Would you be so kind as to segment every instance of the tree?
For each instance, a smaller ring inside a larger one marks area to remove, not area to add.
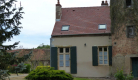
[[[44,45],[44,43],[40,44],[37,48],[38,49],[50,49],[50,45]]]
[[[4,45],[2,44],[8,40],[9,42],[13,36],[19,35],[20,33],[20,29],[23,28],[19,25],[21,24],[20,20],[23,18],[22,15],[25,12],[22,12],[23,7],[21,7],[21,4],[19,8],[13,7],[13,6],[16,1],[17,0],[0,0],[0,80],[3,80],[7,75],[8,77],[8,70],[6,70],[9,65],[18,64],[17,68],[16,66],[16,71],[17,73],[25,68],[24,64],[22,63],[27,59],[28,59],[31,54],[31,51],[28,55],[24,55],[24,57],[22,58],[17,58],[15,53],[17,52],[8,53],[7,50],[11,50],[16,47],[19,43],[20,42],[16,42],[12,45]]]

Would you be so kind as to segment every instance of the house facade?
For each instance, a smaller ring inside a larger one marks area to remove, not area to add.
[[[128,29],[133,29],[131,28],[125,27],[125,28],[124,33],[121,29],[124,29],[122,26],[126,26],[126,24],[121,25],[120,29],[115,29],[113,34],[112,31],[112,26],[114,22],[115,24],[117,20],[111,21],[115,18],[109,15],[114,11],[110,9],[114,9],[116,6],[109,7],[107,1],[102,1],[101,6],[97,7],[82,7],[68,8],[64,8],[63,9],[59,1],[56,5],[56,20],[51,37],[50,41],[51,51],[51,58],[50,63],[51,67],[53,67],[58,70],[64,70],[68,73],[72,74],[73,76],[80,77],[108,77],[114,74],[115,73],[117,68],[121,69],[123,67],[124,72],[125,70],[125,74],[129,74],[131,71],[135,70],[137,71],[136,67],[138,61],[136,57],[138,57],[137,50],[138,49],[136,44],[135,43],[137,39],[135,38],[128,38],[125,34],[129,35],[130,34],[125,32],[130,30]],[[129,0],[123,0],[121,4],[120,2],[120,7],[122,7],[122,5],[128,5],[128,3],[125,3]],[[123,37],[117,38],[116,39],[116,35],[118,35],[118,32]],[[111,0],[111,5],[115,4],[114,0]],[[136,78],[137,76],[138,78],[138,74],[133,72]],[[130,46],[131,45],[133,45],[134,43],[134,47]],[[129,23],[128,26],[130,25]],[[129,31],[132,32],[134,31]]]

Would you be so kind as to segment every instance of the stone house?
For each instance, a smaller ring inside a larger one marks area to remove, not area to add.
[[[132,16],[131,12],[130,12],[136,4],[133,2],[138,0],[110,0],[111,3],[109,7],[107,1],[102,1],[101,6],[95,7],[80,7],[68,8],[64,8],[63,9],[59,1],[56,5],[56,20],[55,25],[52,32],[50,41],[51,49],[51,67],[55,67],[55,69],[60,70],[64,70],[68,73],[70,73],[74,76],[81,77],[109,77],[113,75],[116,71],[117,68],[121,69],[121,67],[124,71],[124,74],[130,74],[131,70],[134,77],[138,77],[138,44],[137,38],[135,32],[135,26],[132,22],[134,20],[130,20]],[[127,14],[129,16],[122,18],[123,14]],[[122,16],[117,17],[119,13]],[[118,23],[121,22],[122,20],[122,23]],[[128,10],[128,12],[125,11]]]

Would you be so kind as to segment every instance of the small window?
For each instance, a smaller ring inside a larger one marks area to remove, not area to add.
[[[104,24],[100,24],[99,27],[99,29],[106,29],[106,25]]]
[[[107,65],[108,63],[108,56],[107,47],[99,47],[98,51],[99,49],[99,55],[98,53],[99,59],[98,57],[99,63],[99,65]]]
[[[63,53],[63,48],[60,48],[60,53]]]
[[[64,26],[66,25],[62,26],[62,29],[60,30],[64,31],[68,31],[69,29],[69,25]]]
[[[127,29],[127,34],[128,38],[134,37],[135,34],[133,33],[135,33],[134,28],[134,26],[128,26]]]
[[[66,53],[69,53],[69,48],[66,48]]]
[[[132,0],[126,0],[126,5],[127,7],[131,7],[132,3]]]

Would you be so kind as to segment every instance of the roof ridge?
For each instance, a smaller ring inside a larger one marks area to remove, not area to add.
[[[91,6],[87,7],[66,7],[61,9],[66,9],[79,8],[96,8],[107,7],[111,7],[109,6]]]

